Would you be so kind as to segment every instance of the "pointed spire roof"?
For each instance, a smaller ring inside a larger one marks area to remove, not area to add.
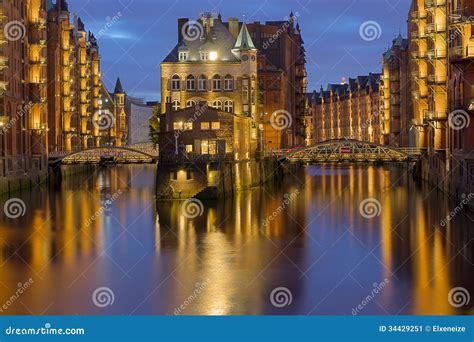
[[[120,77],[118,77],[116,83],[115,87],[114,94],[124,94],[123,86],[122,86],[121,82]]]
[[[248,50],[252,50],[256,51],[258,49],[256,49],[249,32],[247,27],[245,23],[243,23],[241,30],[239,34],[233,50],[237,51]]]

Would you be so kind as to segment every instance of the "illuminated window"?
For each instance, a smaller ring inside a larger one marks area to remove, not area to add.
[[[185,122],[184,125],[184,130],[192,130],[193,128],[193,123],[191,122]]]
[[[232,76],[230,75],[226,75],[224,81],[224,90],[227,91],[232,91],[234,88],[234,80]]]
[[[212,130],[219,130],[220,128],[220,122],[212,122]]]
[[[186,103],[186,106],[187,108],[191,107],[195,107],[197,105],[196,101],[192,100],[188,100]]]
[[[209,55],[209,59],[212,61],[216,61],[218,57],[218,55],[216,51],[211,51]]]
[[[204,140],[202,141],[201,142],[201,154],[205,155],[209,154],[209,141],[205,140]]]
[[[172,107],[174,111],[176,111],[180,109],[180,102],[176,100],[172,102]]]
[[[207,89],[207,83],[208,81],[206,76],[205,75],[201,75],[199,78],[198,83],[198,90],[201,91],[206,91]]]
[[[186,87],[188,91],[195,91],[195,77],[193,75],[189,75],[187,78],[186,83]]]
[[[222,90],[221,89],[221,79],[219,75],[215,75],[213,78],[212,83],[213,90],[218,91]]]
[[[210,125],[209,122],[201,122],[201,130],[208,130],[210,129]]]
[[[192,153],[193,151],[193,145],[186,145],[186,152],[188,153]]]
[[[223,105],[222,101],[218,100],[217,100],[213,102],[212,107],[217,109],[219,110],[223,110]]]
[[[174,130],[183,130],[183,122],[174,122],[173,125]]]
[[[231,113],[235,112],[234,111],[234,106],[233,101],[229,100],[228,100],[224,102],[224,111]]]
[[[180,77],[177,75],[173,75],[172,79],[171,84],[172,91],[179,91],[180,89],[181,82],[180,81]]]

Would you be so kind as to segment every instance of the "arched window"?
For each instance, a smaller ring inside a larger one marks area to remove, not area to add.
[[[193,100],[189,100],[186,102],[186,106],[187,108],[191,107],[195,107],[197,104],[197,102]]]
[[[234,105],[233,101],[229,100],[228,100],[224,102],[224,111],[231,113],[235,112],[234,111]]]
[[[174,75],[172,76],[171,87],[172,91],[179,91],[181,87],[181,83],[179,75]]]
[[[207,89],[207,83],[208,81],[206,76],[205,75],[201,75],[199,78],[198,83],[198,90],[201,91],[206,91]]]
[[[180,102],[176,100],[175,99],[172,103],[172,107],[174,111],[176,111],[180,109]]]
[[[224,81],[224,90],[227,91],[233,91],[234,89],[234,78],[230,75],[226,75]]]
[[[188,77],[187,75],[187,79],[186,86],[188,91],[195,91],[195,86],[196,88],[195,81],[195,77],[193,75],[189,75]]]
[[[215,100],[212,105],[212,107],[219,110],[223,110],[223,105],[222,101],[219,100]]]
[[[212,87],[214,91],[220,91],[222,86],[221,85],[221,77],[219,75],[215,75],[212,80]]]

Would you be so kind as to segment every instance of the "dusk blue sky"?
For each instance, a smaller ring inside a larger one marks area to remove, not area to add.
[[[69,0],[70,10],[80,16],[86,25],[86,29],[98,34],[101,51],[103,80],[106,86],[112,88],[118,74],[127,93],[133,96],[144,97],[149,101],[160,100],[160,91],[159,66],[161,61],[176,44],[177,36],[177,18],[182,17],[197,18],[201,12],[220,12],[225,20],[231,17],[245,18],[247,22],[275,20],[284,20],[292,10],[297,13],[307,53],[308,91],[320,88],[321,84],[326,87],[327,83],[340,82],[343,77],[351,77],[372,72],[381,72],[381,55],[400,31],[405,37],[407,16],[411,0],[203,0]],[[359,30],[362,24],[369,21],[377,22],[381,29],[380,38],[368,41],[362,39]]]

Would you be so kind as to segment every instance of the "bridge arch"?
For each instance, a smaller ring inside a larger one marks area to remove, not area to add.
[[[158,151],[155,149],[141,149],[130,147],[103,146],[99,147],[96,147],[80,151],[66,152],[50,153],[49,157],[50,163],[55,164],[59,163],[62,164],[90,164],[97,163],[109,159],[115,162],[130,163],[150,163],[155,162],[158,158]]]
[[[315,163],[340,162],[411,162],[416,160],[413,154],[406,153],[403,149],[399,149],[374,143],[348,139],[334,139],[321,142],[313,146],[297,149],[287,154],[286,159],[292,162],[311,162]]]

